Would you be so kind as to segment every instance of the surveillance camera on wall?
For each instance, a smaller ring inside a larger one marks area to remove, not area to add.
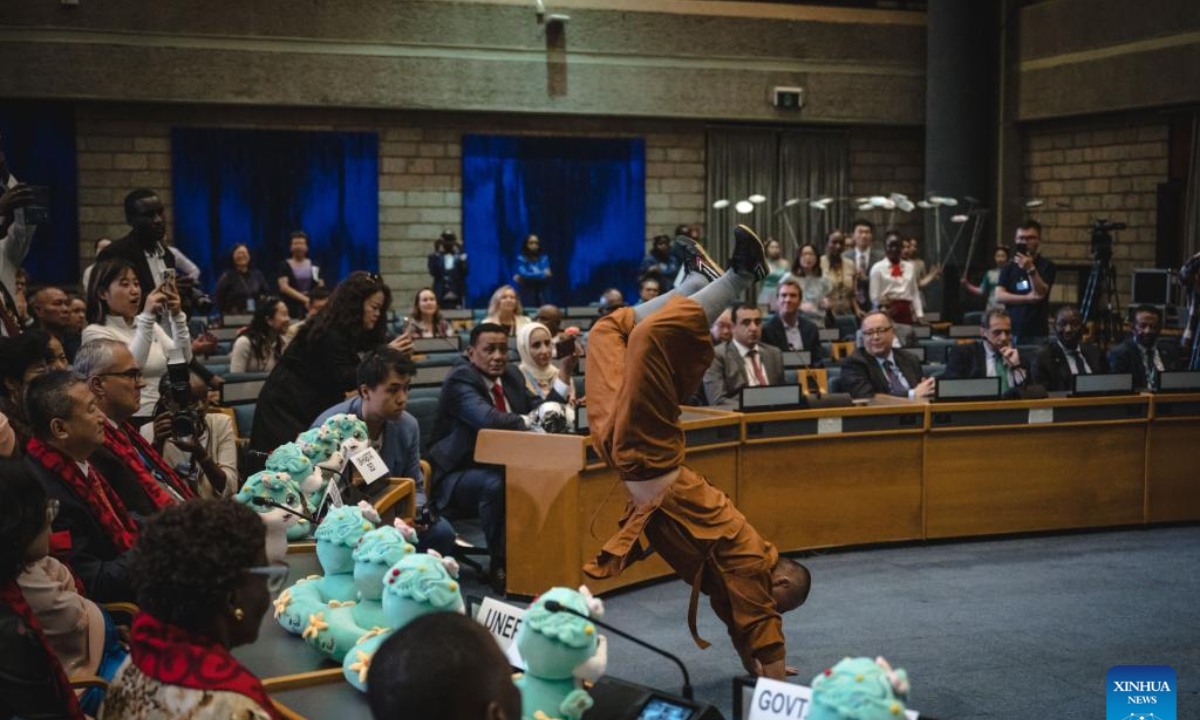
[[[772,103],[775,108],[782,110],[800,110],[804,104],[804,89],[799,87],[786,87],[778,86],[773,88],[772,97]]]

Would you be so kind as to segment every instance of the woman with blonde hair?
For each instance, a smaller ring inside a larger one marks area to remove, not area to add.
[[[531,321],[525,314],[519,297],[515,289],[509,285],[502,285],[494,293],[490,300],[488,308],[488,314],[484,322],[500,324],[506,328],[510,336],[514,335],[523,327]]]

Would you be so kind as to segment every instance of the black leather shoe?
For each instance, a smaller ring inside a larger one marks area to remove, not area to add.
[[[493,591],[502,597],[506,596],[506,568],[503,560],[493,559],[490,564],[488,575],[488,581]]]
[[[739,225],[734,229],[735,247],[730,263],[735,272],[752,274],[760,281],[770,273],[766,258],[764,245],[756,233],[746,225]]]
[[[699,243],[685,235],[677,235],[672,247],[672,254],[680,263],[687,273],[699,272],[711,282],[719,278],[724,272]]]

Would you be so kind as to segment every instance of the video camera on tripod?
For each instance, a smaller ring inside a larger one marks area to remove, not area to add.
[[[1106,262],[1110,261],[1113,253],[1114,239],[1111,233],[1117,230],[1123,230],[1127,228],[1126,223],[1110,223],[1106,218],[1101,218],[1094,221],[1091,230],[1091,254],[1096,260]]]

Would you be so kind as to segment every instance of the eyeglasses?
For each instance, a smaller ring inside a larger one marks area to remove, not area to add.
[[[290,570],[289,566],[285,564],[275,564],[268,566],[264,566],[252,567],[246,570],[247,574],[265,576],[268,589],[273,594],[281,591],[286,584]]]
[[[863,330],[862,333],[864,337],[878,337],[886,334],[894,329],[892,325],[886,327],[867,330]]]
[[[99,373],[96,377],[119,377],[135,381],[141,381],[144,377],[143,372],[138,368],[131,369],[121,372]]]
[[[55,520],[59,513],[60,507],[60,500],[53,498],[47,500],[45,510],[45,521],[47,525],[51,524]]]

